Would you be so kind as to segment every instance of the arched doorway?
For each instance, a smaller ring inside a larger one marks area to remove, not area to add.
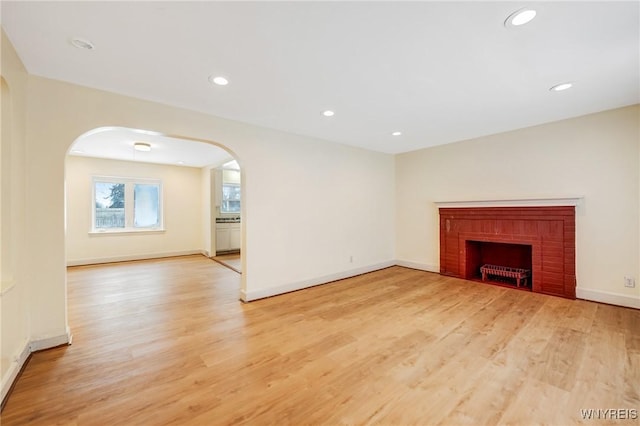
[[[169,136],[153,131],[119,127],[101,127],[89,131],[77,138],[68,150],[65,165],[65,238],[67,266],[71,266],[155,258],[200,253],[212,258],[216,253],[215,229],[217,217],[226,215],[212,185],[223,184],[210,178],[215,171],[232,161],[238,165],[238,193],[242,194],[246,175],[236,155],[225,147],[215,142],[178,136]],[[238,248],[244,266],[244,202],[234,203],[234,217],[241,218],[238,222],[240,233]],[[239,296],[247,279],[242,275],[238,291]]]

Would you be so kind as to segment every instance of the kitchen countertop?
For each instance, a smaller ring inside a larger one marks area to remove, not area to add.
[[[241,222],[241,218],[239,217],[217,217],[215,220],[216,223],[239,223]]]

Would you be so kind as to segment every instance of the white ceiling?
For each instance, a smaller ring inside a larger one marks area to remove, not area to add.
[[[228,152],[223,149],[207,143],[180,139],[165,136],[149,131],[117,127],[102,127],[89,132],[78,138],[71,148],[69,155],[94,157],[130,161],[153,163],[190,167],[219,166],[233,158]],[[147,143],[152,147],[150,152],[141,152],[134,149],[135,142]]]
[[[2,24],[30,73],[186,108],[285,131],[390,153],[403,152],[614,108],[640,102],[640,2],[362,2],[2,2]],[[516,29],[503,26],[506,17],[524,5],[534,7],[538,13],[532,22]],[[69,40],[75,36],[90,40],[96,47],[90,51],[72,47]],[[223,87],[209,84],[208,75],[224,75],[231,83]],[[558,93],[549,91],[550,86],[567,81],[575,82],[572,89]],[[320,112],[332,109],[336,115],[327,119]],[[403,131],[403,136],[391,136],[392,131]]]

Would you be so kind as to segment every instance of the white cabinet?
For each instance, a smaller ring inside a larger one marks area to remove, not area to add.
[[[241,229],[239,223],[233,223],[229,230],[230,250],[239,250],[241,246]]]
[[[241,246],[241,223],[216,223],[216,252],[219,252],[235,250],[239,250]]]
[[[216,252],[225,251],[230,250],[230,230],[228,226],[230,224],[216,224]]]

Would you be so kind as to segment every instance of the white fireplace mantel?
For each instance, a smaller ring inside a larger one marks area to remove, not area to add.
[[[585,197],[579,196],[576,197],[542,198],[518,199],[504,199],[482,200],[472,200],[436,201],[433,203],[439,208],[467,208],[490,207],[540,207],[563,206],[579,206]]]

